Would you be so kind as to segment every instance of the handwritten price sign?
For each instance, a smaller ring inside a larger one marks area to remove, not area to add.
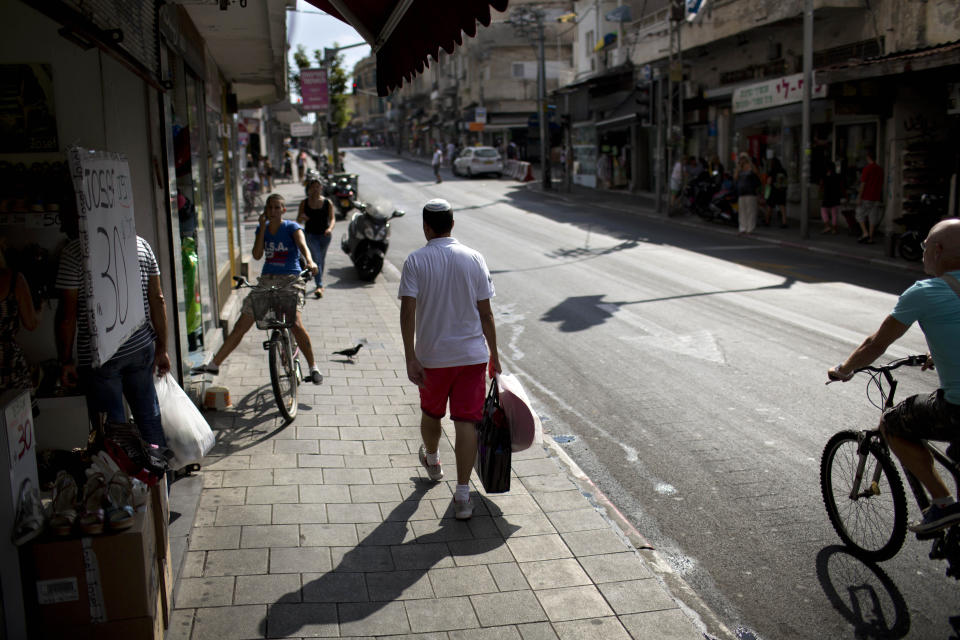
[[[90,151],[77,147],[68,150],[68,159],[77,199],[80,234],[85,269],[86,289],[90,294],[87,307],[92,346],[93,366],[99,366],[107,361],[117,350],[145,321],[137,248],[137,241],[129,166],[123,154]]]

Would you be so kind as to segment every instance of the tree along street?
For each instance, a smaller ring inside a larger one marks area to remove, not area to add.
[[[420,210],[427,199],[443,196],[455,206],[454,237],[485,254],[497,291],[494,306],[504,370],[518,374],[542,416],[547,436],[572,436],[563,448],[732,631],[742,638],[947,637],[959,622],[957,582],[944,576],[945,563],[928,559],[929,545],[909,537],[899,556],[879,566],[866,565],[845,552],[829,523],[819,493],[819,460],[827,438],[840,429],[875,427],[879,414],[866,397],[866,378],[825,386],[826,372],[880,325],[900,293],[920,275],[739,238],[710,225],[694,226],[620,212],[612,204],[550,196],[507,179],[449,179],[435,186],[429,166],[376,150],[356,150],[347,154],[347,170],[358,173],[362,198],[386,197],[409,215],[393,222],[388,260],[398,269],[409,252],[423,245]],[[936,374],[903,369],[898,398],[937,387]],[[914,326],[882,360],[927,351],[920,330]],[[920,515],[910,503],[910,519]]]

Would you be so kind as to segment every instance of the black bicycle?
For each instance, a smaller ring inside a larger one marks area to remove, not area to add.
[[[303,379],[298,346],[290,328],[295,326],[300,294],[296,288],[297,280],[281,286],[264,286],[251,284],[244,276],[234,276],[237,288],[251,288],[250,296],[257,328],[270,332],[269,339],[263,342],[263,347],[268,353],[269,368],[272,388],[278,408],[288,423],[293,421],[297,414],[298,406],[298,385]],[[305,281],[312,272],[304,269],[298,277]]]
[[[821,459],[820,481],[823,499],[831,524],[845,544],[859,557],[873,561],[883,561],[895,556],[904,543],[907,531],[907,503],[903,483],[880,431],[876,428],[859,431],[847,430],[835,434],[826,444]],[[922,366],[926,361],[926,355],[918,355],[896,360],[884,366],[870,366],[855,370],[854,374],[869,373],[867,395],[870,400],[870,386],[875,386],[881,394],[881,403],[870,402],[882,410],[893,407],[897,382],[891,372],[902,366]],[[945,530],[917,535],[918,540],[933,540],[930,558],[948,560],[947,575],[960,579],[960,526],[954,525]],[[929,441],[923,441],[935,460],[953,476],[955,488],[960,489],[960,464]],[[903,470],[921,512],[930,505],[930,500],[920,481],[908,471]]]

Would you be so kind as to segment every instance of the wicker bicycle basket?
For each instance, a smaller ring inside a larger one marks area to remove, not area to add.
[[[299,302],[299,294],[296,290],[283,289],[279,290],[251,290],[250,295],[254,315],[258,329],[269,329],[294,326]]]

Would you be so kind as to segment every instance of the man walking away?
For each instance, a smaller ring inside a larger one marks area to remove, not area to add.
[[[477,451],[476,424],[481,420],[485,395],[484,369],[488,359],[493,370],[499,373],[501,369],[497,350],[495,325],[490,300],[495,292],[483,255],[460,243],[451,236],[454,221],[451,205],[443,198],[427,201],[423,209],[423,231],[428,245],[410,254],[404,262],[399,290],[401,302],[401,324],[408,378],[420,388],[422,443],[418,458],[432,480],[438,481],[444,476],[438,454],[442,420],[449,400],[451,418],[455,426],[455,454],[457,470],[457,483],[454,499],[454,512],[457,519],[466,520],[472,516],[473,506],[469,491],[469,481]]]
[[[860,243],[873,244],[875,229],[883,214],[882,201],[883,181],[884,177],[883,170],[875,161],[875,156],[872,149],[866,149],[866,155],[867,163],[862,171],[858,195],[858,207],[856,213],[856,218],[860,225],[862,234],[858,241]]]
[[[435,151],[432,158],[432,165],[436,180],[436,183],[441,183],[442,179],[440,175],[440,171],[441,165],[443,158],[443,154],[439,144],[435,147]]]

